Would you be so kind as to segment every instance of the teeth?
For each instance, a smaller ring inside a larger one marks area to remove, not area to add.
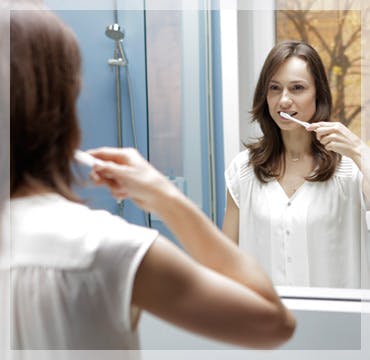
[[[278,110],[279,116],[281,112],[284,112],[290,115],[290,116],[294,116],[298,113],[296,112],[289,112],[283,111],[279,111]]]

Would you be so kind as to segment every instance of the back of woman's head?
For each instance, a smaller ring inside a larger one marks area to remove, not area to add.
[[[80,141],[80,132],[77,119],[76,103],[80,86],[80,71],[81,61],[78,45],[73,32],[52,13],[42,7],[22,1],[22,5],[10,12],[10,105],[11,155],[11,179],[10,192],[13,196],[18,190],[40,184],[71,199],[75,199],[70,187],[73,181],[73,177],[70,165],[74,152]]]

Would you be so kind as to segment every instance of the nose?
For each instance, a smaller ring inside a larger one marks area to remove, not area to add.
[[[287,108],[292,104],[292,100],[289,93],[286,89],[284,89],[281,95],[280,102],[280,106],[283,108]]]

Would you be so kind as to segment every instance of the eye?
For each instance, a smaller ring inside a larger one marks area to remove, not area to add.
[[[304,86],[300,84],[295,84],[292,88],[293,91],[299,91],[304,90]]]
[[[274,84],[270,84],[269,89],[271,91],[279,91],[280,89],[280,87],[278,85]]]

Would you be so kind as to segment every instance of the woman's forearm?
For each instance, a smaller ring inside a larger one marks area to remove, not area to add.
[[[158,202],[155,210],[162,219],[179,240],[191,256],[199,262],[212,269],[227,276],[248,287],[265,298],[275,302],[280,301],[278,296],[275,291],[270,280],[262,269],[252,257],[240,251],[237,246],[225,236],[194,204],[178,191],[173,191],[161,195],[162,201]]]
[[[116,198],[130,198],[139,206],[146,211],[155,213],[160,216],[191,256],[200,263],[246,286],[256,293],[280,306],[281,302],[272,285],[271,281],[254,259],[244,252],[240,251],[237,246],[210,221],[201,210],[185,196],[170,182],[144,159],[135,149],[121,149],[103,148],[89,152],[104,162],[94,166],[91,176],[97,184],[106,184]]]

